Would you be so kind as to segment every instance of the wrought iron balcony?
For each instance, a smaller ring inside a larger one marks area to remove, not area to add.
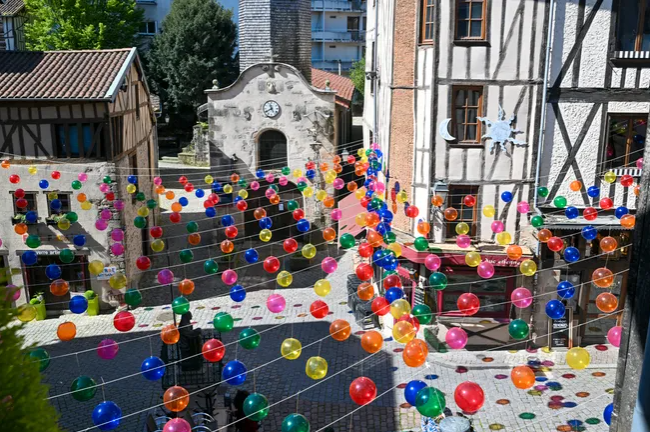
[[[323,42],[334,42],[365,43],[365,31],[354,30],[344,31],[333,31],[318,29],[312,29],[312,41]]]
[[[319,11],[339,11],[362,12],[366,12],[366,2],[357,0],[312,0],[311,4],[312,6],[312,10]]]

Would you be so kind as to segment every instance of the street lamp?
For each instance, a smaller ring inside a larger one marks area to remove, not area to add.
[[[446,202],[447,197],[449,192],[449,188],[447,183],[443,181],[436,181],[432,189],[433,195],[437,195],[441,197],[443,203]]]

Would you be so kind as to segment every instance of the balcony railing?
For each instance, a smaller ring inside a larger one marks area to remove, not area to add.
[[[330,60],[316,59],[312,59],[312,67],[323,70],[328,71],[337,72],[339,69],[339,62],[342,71],[349,71],[354,63],[359,60]]]
[[[335,42],[365,43],[365,31],[354,30],[344,31],[331,31],[319,29],[312,29],[312,41]]]
[[[312,6],[312,10],[321,11],[339,11],[362,12],[366,11],[366,1],[350,0],[312,0],[311,4]]]

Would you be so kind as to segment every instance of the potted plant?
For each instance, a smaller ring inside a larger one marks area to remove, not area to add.
[[[19,213],[12,216],[12,225],[15,225],[21,223],[25,223],[26,219],[26,214],[22,213]]]
[[[49,216],[45,219],[47,225],[57,225],[59,221],[67,217],[66,216],[65,214],[54,214]]]
[[[34,295],[30,301],[30,304],[34,306],[36,310],[36,320],[45,320],[47,315],[46,310],[45,301],[43,292],[39,292]]]
[[[99,298],[93,290],[89,290],[84,293],[84,297],[88,300],[88,305],[87,314],[90,316],[95,316],[99,315]]]

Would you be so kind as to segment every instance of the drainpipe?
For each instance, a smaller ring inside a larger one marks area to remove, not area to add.
[[[378,22],[379,14],[378,10],[379,6],[379,0],[374,0],[375,15],[374,36],[373,52],[372,54],[374,61],[373,67],[374,65],[373,72],[374,86],[375,92],[373,101],[374,103],[373,135],[373,141],[378,143],[378,128],[377,124],[378,114],[378,102],[379,90],[378,81],[379,81],[377,72],[378,60],[377,54],[378,50]]]

